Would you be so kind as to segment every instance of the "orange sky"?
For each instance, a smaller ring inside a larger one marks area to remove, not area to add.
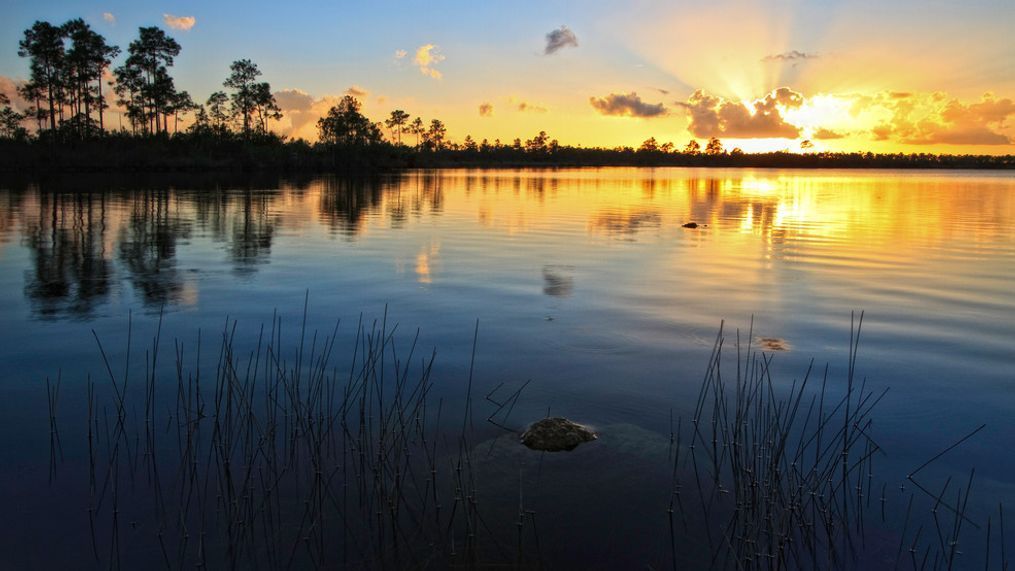
[[[962,3],[939,0],[828,0],[824,2],[721,0],[705,3],[678,3],[638,0],[620,3],[597,0],[473,4],[448,0],[419,5],[336,6],[303,0],[280,10],[230,10],[234,0],[203,7],[171,0],[162,5],[149,2],[100,10],[81,0],[48,7],[16,2],[0,29],[0,90],[8,92],[27,75],[27,62],[14,54],[20,33],[36,19],[64,20],[81,15],[114,43],[126,47],[140,25],[161,25],[181,43],[183,50],[172,71],[178,85],[200,101],[219,88],[231,61],[245,56],[257,62],[287,115],[274,129],[289,136],[316,139],[316,120],[347,91],[362,99],[367,115],[380,122],[396,107],[425,120],[442,118],[452,139],[527,139],[544,129],[561,143],[591,146],[637,145],[650,136],[683,147],[692,137],[702,142],[713,135],[744,151],[797,150],[806,138],[815,150],[1010,154],[1015,152],[1015,40],[1009,29],[1015,13],[1011,0],[974,0]]]

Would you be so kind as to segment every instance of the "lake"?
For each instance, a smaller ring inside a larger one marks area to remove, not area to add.
[[[96,550],[89,535],[88,378],[104,400],[93,415],[97,432],[117,431],[107,370],[95,340],[100,339],[114,369],[145,378],[156,332],[161,353],[151,393],[166,398],[152,407],[155,426],[174,422],[175,354],[190,362],[200,330],[208,376],[213,377],[223,330],[234,331],[239,354],[256,346],[261,330],[279,322],[287,342],[317,342],[337,328],[333,364],[348,372],[358,327],[395,330],[396,349],[406,355],[419,330],[415,363],[435,349],[429,410],[447,406],[445,423],[458,425],[467,394],[473,399],[472,444],[491,442],[485,479],[476,485],[490,506],[488,530],[506,541],[513,562],[520,487],[537,508],[539,548],[526,536],[525,559],[563,566],[667,568],[673,550],[666,514],[671,482],[672,427],[679,419],[685,440],[720,325],[735,376],[737,338],[769,356],[773,390],[789,392],[813,364],[828,371],[827,394],[845,394],[852,324],[864,315],[856,369],[867,390],[880,396],[869,428],[882,452],[874,464],[891,512],[871,543],[880,563],[895,555],[902,531],[898,521],[914,488],[905,476],[982,424],[987,426],[921,471],[923,485],[951,498],[976,471],[965,513],[982,528],[963,528],[967,558],[982,550],[988,516],[997,526],[999,503],[1015,504],[1015,179],[1009,172],[970,171],[639,169],[413,171],[367,178],[175,175],[137,177],[92,175],[0,181],[0,495],[8,528],[0,545],[0,567],[28,569],[82,564],[105,568],[122,549],[124,561],[164,560],[156,551],[130,547],[153,541],[154,529],[124,520],[119,548],[101,531]],[[594,427],[601,438],[570,453],[533,454],[514,444],[512,433],[484,421],[495,412],[509,430],[519,430],[550,412]],[[60,378],[55,449],[46,385]],[[509,413],[497,406],[521,388]],[[135,357],[125,365],[128,330]],[[140,399],[126,415],[142,418]],[[142,489],[143,476],[120,483]]]

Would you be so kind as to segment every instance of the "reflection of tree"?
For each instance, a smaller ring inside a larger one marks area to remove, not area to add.
[[[183,293],[183,279],[176,267],[176,256],[177,240],[190,237],[191,224],[181,219],[173,212],[174,200],[169,190],[146,190],[135,192],[131,197],[131,210],[127,227],[120,233],[119,256],[129,273],[131,281],[147,306],[157,306],[178,301]]]
[[[599,232],[611,236],[629,236],[635,234],[645,227],[659,227],[661,222],[660,216],[657,212],[645,211],[626,212],[614,211],[606,211],[595,215],[590,222],[590,229],[595,232]]]
[[[26,273],[25,293],[35,314],[45,319],[67,314],[80,317],[89,317],[109,293],[112,268],[104,250],[106,223],[106,196],[89,193],[62,194],[39,191],[38,196],[38,218],[25,221],[24,242],[31,252],[32,266]]]
[[[379,180],[370,177],[362,178],[329,178],[322,179],[323,189],[321,193],[320,216],[332,229],[351,237],[359,234],[362,228],[364,216],[377,210],[381,204],[382,188]]]
[[[237,265],[237,269],[244,272],[253,271],[254,264],[263,263],[269,256],[275,229],[275,222],[270,213],[270,207],[276,193],[244,191],[239,198],[242,208],[237,219],[233,223],[231,250],[232,259]]]
[[[444,177],[440,174],[432,171],[425,174],[418,173],[416,179],[415,193],[413,201],[413,213],[418,216],[428,211],[432,214],[438,214],[443,211],[444,201],[444,195],[442,182]]]
[[[556,297],[567,297],[572,294],[574,287],[574,281],[573,276],[569,275],[574,268],[570,266],[546,265],[542,269],[544,282],[543,291],[545,295]]]

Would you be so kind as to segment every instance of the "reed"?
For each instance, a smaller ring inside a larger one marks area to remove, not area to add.
[[[163,339],[161,313],[141,365],[130,362],[131,320],[122,370],[114,366],[96,334],[95,338],[109,382],[100,385],[87,377],[87,508],[92,560],[97,568],[133,568],[137,565],[208,569],[542,567],[544,548],[520,467],[516,503],[507,514],[485,509],[479,467],[492,450],[478,445],[473,396],[481,394],[475,375],[480,326],[476,323],[463,403],[454,407],[434,395],[436,350],[422,350],[419,331],[403,336],[387,316],[355,323],[345,368],[339,369],[339,321],[326,331],[308,329],[309,297],[298,325],[292,329],[277,312],[244,345],[238,322],[227,318],[216,335],[212,354],[201,331],[192,343]],[[892,494],[875,467],[886,454],[875,438],[873,412],[888,390],[872,391],[856,368],[863,314],[851,326],[846,377],[838,380],[812,362],[801,379],[787,386],[773,379],[772,356],[753,348],[753,323],[744,342],[737,331],[732,352],[720,326],[688,423],[670,410],[667,465],[670,489],[658,515],[674,570],[688,561],[680,535],[700,529],[708,551],[700,565],[715,569],[845,569],[865,567],[869,536],[897,524],[902,528],[893,562],[895,568],[965,569],[975,560],[1007,570],[1003,505],[983,526],[968,512],[975,470],[957,487],[950,478],[939,490],[920,480],[928,466],[978,434],[979,427],[909,473],[898,494]],[[501,383],[485,394],[485,426],[516,434],[520,428],[510,418],[530,380],[511,392]],[[54,386],[47,383],[53,466],[60,454],[57,421],[60,376]],[[972,529],[986,529],[986,552],[973,554],[963,549]],[[171,368],[162,362],[162,350],[171,344]]]

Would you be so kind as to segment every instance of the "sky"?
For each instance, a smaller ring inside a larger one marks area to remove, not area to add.
[[[453,139],[528,139],[543,130],[564,144],[591,146],[637,146],[650,137],[682,147],[692,138],[702,143],[712,136],[744,151],[799,150],[806,139],[814,150],[1010,154],[1015,152],[1015,6],[1011,0],[794,0],[781,1],[679,0],[405,1],[165,1],[5,0],[0,21],[0,90],[8,93],[28,75],[28,61],[17,56],[17,42],[36,19],[58,23],[81,16],[112,43],[126,48],[141,26],[159,25],[183,46],[171,74],[199,102],[220,88],[232,61],[246,57],[258,64],[286,115],[272,129],[289,136],[316,139],[316,120],[347,92],[363,100],[365,114],[380,122],[395,108],[424,119],[441,118]]]

